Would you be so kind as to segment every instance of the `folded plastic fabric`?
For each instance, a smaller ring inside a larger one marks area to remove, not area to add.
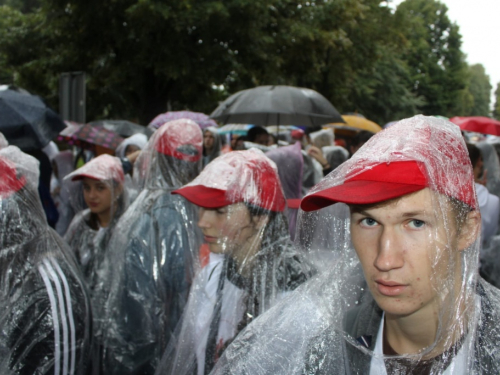
[[[208,263],[195,278],[183,318],[165,353],[156,374],[208,374],[222,354],[242,329],[309,278],[314,270],[302,253],[293,247],[289,236],[287,219],[284,213],[286,202],[275,164],[259,150],[251,149],[246,151],[234,151],[223,155],[208,164],[196,179],[175,192],[200,207],[198,225],[202,230],[208,249]]]
[[[202,135],[199,126],[191,120],[180,119],[167,123],[155,132],[137,160],[134,174],[144,179],[144,189],[121,218],[110,241],[104,270],[100,276],[99,289],[95,294],[98,306],[98,314],[101,319],[99,336],[103,347],[103,371],[107,374],[153,374],[170,337],[183,311],[198,262],[198,254],[201,241],[196,226],[196,209],[181,197],[170,194],[173,190],[192,180],[201,171]]]
[[[459,127],[441,119],[417,116],[402,121],[371,138],[355,155],[326,177],[304,198],[298,224],[296,242],[321,265],[321,273],[288,296],[246,328],[226,350],[212,374],[490,374],[500,373],[500,330],[498,326],[500,315],[500,292],[478,276],[478,259],[480,247],[480,222],[471,165]],[[395,333],[394,327],[406,328],[405,336]]]
[[[0,341],[0,374],[88,374],[92,368],[93,340],[91,307],[81,274],[68,247],[54,230],[48,226],[37,192],[39,167],[36,159],[21,152],[17,147],[10,146],[0,150]]]

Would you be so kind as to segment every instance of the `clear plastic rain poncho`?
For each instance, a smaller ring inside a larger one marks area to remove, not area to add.
[[[135,151],[144,149],[148,142],[147,135],[138,133],[140,134],[135,134],[125,139],[116,149],[115,154],[118,158],[122,159],[126,158],[128,154]],[[133,176],[129,173],[125,173],[125,182],[124,184],[129,195],[129,201],[133,202],[140,192],[140,187],[136,180],[131,177]]]
[[[9,146],[9,144],[7,140],[3,134],[3,133],[0,132],[0,149],[5,148]]]
[[[203,166],[205,166],[221,154],[222,144],[222,135],[218,133],[217,127],[209,127],[203,130],[204,143],[203,152]],[[207,139],[207,131],[211,136],[212,140],[211,141],[211,148],[207,149],[206,145],[208,141]]]
[[[0,374],[88,374],[92,365],[92,321],[91,308],[81,274],[67,246],[59,236],[48,225],[37,192],[39,168],[37,160],[21,152],[17,147],[11,146],[0,150],[0,361]]]
[[[51,194],[59,214],[59,218],[55,228],[58,234],[64,236],[75,214],[75,212],[71,203],[71,182],[64,181],[64,177],[65,177],[74,170],[74,160],[72,151],[66,150],[58,153],[52,160],[52,166],[53,172],[51,182]]]
[[[321,149],[330,166],[332,170],[336,169],[340,165],[348,159],[349,159],[349,152],[345,148],[341,146],[334,145],[332,146],[326,146]]]
[[[282,147],[269,151],[266,154],[270,159],[274,161],[277,167],[279,176],[288,205],[286,211],[286,215],[288,219],[289,231],[293,241],[295,234],[296,220],[298,212],[298,205],[291,204],[300,200],[302,196],[301,191],[302,185],[303,165],[304,163],[301,151],[301,146],[299,142],[297,142],[293,145]]]
[[[310,133],[309,136],[313,145],[321,149],[324,147],[333,146],[335,138],[334,134],[333,129],[323,129],[318,131]]]
[[[499,159],[493,144],[486,142],[479,142],[475,145],[481,150],[482,158],[483,156],[484,170],[488,172],[486,173],[487,181],[486,187],[490,193],[500,197],[500,164]]]
[[[209,164],[195,180],[176,192],[200,207],[198,226],[203,232],[209,251],[208,262],[197,276],[193,284],[186,309],[176,337],[172,339],[157,374],[208,374],[225,349],[243,328],[306,280],[312,273],[311,267],[300,252],[296,251],[290,242],[286,217],[282,214],[286,205],[275,164],[259,150],[251,149],[246,151],[234,151],[219,157]]]
[[[196,208],[179,196],[171,195],[172,191],[191,181],[201,171],[202,143],[202,133],[195,121],[180,119],[165,124],[154,133],[136,163],[136,173],[145,177],[145,188],[121,218],[109,246],[108,267],[102,276],[101,290],[97,294],[100,307],[105,307],[104,311],[100,311],[103,347],[103,371],[107,374],[150,374],[154,372],[170,337],[183,311],[198,262],[198,256],[201,239],[196,223]]]
[[[93,292],[100,278],[98,274],[102,269],[109,242],[118,220],[128,207],[128,194],[124,186],[124,175],[120,160],[116,157],[104,154],[91,160],[80,168],[69,174],[65,178],[65,182],[74,181],[79,183],[71,185],[73,194],[83,195],[87,208],[79,211],[73,219],[64,237],[65,240],[73,251],[79,264],[90,292]],[[81,200],[80,196],[74,200]]]
[[[299,214],[297,238],[301,246],[323,264],[323,272],[284,299],[240,334],[220,359],[213,374],[491,374],[500,374],[500,292],[478,276],[478,257],[480,245],[480,219],[477,209],[472,170],[465,145],[458,127],[447,121],[419,116],[402,121],[374,136],[349,160],[322,180],[301,203],[302,208],[319,210]],[[335,201],[358,203],[350,206]]]

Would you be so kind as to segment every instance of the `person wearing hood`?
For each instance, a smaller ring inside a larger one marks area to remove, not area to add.
[[[213,160],[221,154],[222,141],[221,136],[215,127],[209,127],[203,130],[203,167],[204,167]]]
[[[500,374],[500,355],[497,349],[500,343],[500,292],[478,276],[481,219],[474,187],[474,176],[464,141],[457,126],[447,121],[430,117],[416,116],[400,122],[374,136],[347,161],[326,177],[302,200],[298,236],[304,249],[314,252],[318,243],[326,244],[335,255],[334,260],[327,265],[321,275],[290,296],[241,334],[219,361],[214,374],[378,374]]]
[[[475,145],[471,144],[467,144],[468,153],[472,165],[475,182],[475,188],[478,200],[479,207],[481,214],[482,226],[481,230],[482,234],[482,244],[484,248],[488,247],[491,237],[497,235],[500,211],[500,201],[499,197],[490,193],[487,187],[476,181],[482,181],[484,175],[486,175],[482,153],[480,149]]]
[[[274,161],[277,167],[280,180],[287,202],[286,217],[287,215],[290,235],[293,241],[295,237],[296,220],[301,197],[302,199],[302,177],[304,161],[301,151],[301,146],[298,142],[293,145],[278,148],[267,152],[266,154],[270,159]]]
[[[53,173],[51,181],[51,194],[59,214],[59,219],[57,222],[55,229],[59,235],[64,236],[75,214],[73,205],[71,203],[71,183],[63,179],[74,170],[74,160],[72,151],[66,150],[58,153],[52,160],[52,167]]]
[[[171,341],[158,370],[157,374],[208,374],[224,350],[245,326],[271,307],[281,298],[306,280],[312,272],[310,266],[290,242],[287,220],[283,213],[286,207],[286,203],[275,164],[259,150],[252,149],[245,151],[235,151],[221,156],[208,165],[195,180],[174,192],[199,207],[198,225],[210,250],[208,263],[195,278],[183,319],[178,328],[178,333]]]
[[[99,285],[101,289],[97,294],[98,306],[105,308],[98,313],[103,320],[99,325],[103,348],[103,371],[107,374],[153,374],[168,341],[183,311],[197,264],[201,237],[195,226],[196,209],[180,197],[170,193],[176,189],[189,182],[198,175],[201,168],[202,148],[202,132],[196,123],[186,118],[167,122],[154,133],[135,164],[134,176],[140,176],[144,181],[145,187],[120,220],[110,242],[106,266]]]
[[[93,292],[98,281],[98,273],[102,266],[111,236],[119,219],[126,209],[128,204],[127,193],[124,187],[124,175],[119,158],[104,154],[93,159],[80,168],[64,177],[66,181],[80,182],[81,186],[72,185],[73,193],[80,194],[83,190],[83,200],[88,208],[81,210],[73,219],[64,238],[74,253],[86,280],[89,290]]]
[[[17,147],[9,146],[0,150],[0,325],[0,374],[89,374],[92,370],[93,339],[91,306],[81,274],[66,244],[48,225],[38,194],[39,167],[36,159],[20,151]]]
[[[141,150],[145,147],[148,142],[147,135],[138,133],[127,138],[116,148],[115,155],[121,160],[125,176],[125,180],[124,185],[128,193],[130,202],[133,202],[140,192],[140,185],[137,180],[133,179],[134,164],[140,154]]]

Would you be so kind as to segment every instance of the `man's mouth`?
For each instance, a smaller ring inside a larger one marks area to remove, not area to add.
[[[377,279],[376,281],[375,279],[376,286],[379,293],[386,296],[397,296],[401,294],[406,289],[408,285],[407,284],[403,284],[400,282],[383,280],[381,279]]]

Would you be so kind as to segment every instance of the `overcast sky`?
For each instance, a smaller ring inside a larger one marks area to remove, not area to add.
[[[487,73],[490,77],[490,82],[493,86],[492,95],[500,79],[500,0],[439,0],[448,7],[448,15],[451,21],[455,22],[459,26],[462,37],[462,50],[467,56],[467,61],[470,65],[480,63],[485,67]],[[404,0],[393,0],[391,4],[395,7]]]

